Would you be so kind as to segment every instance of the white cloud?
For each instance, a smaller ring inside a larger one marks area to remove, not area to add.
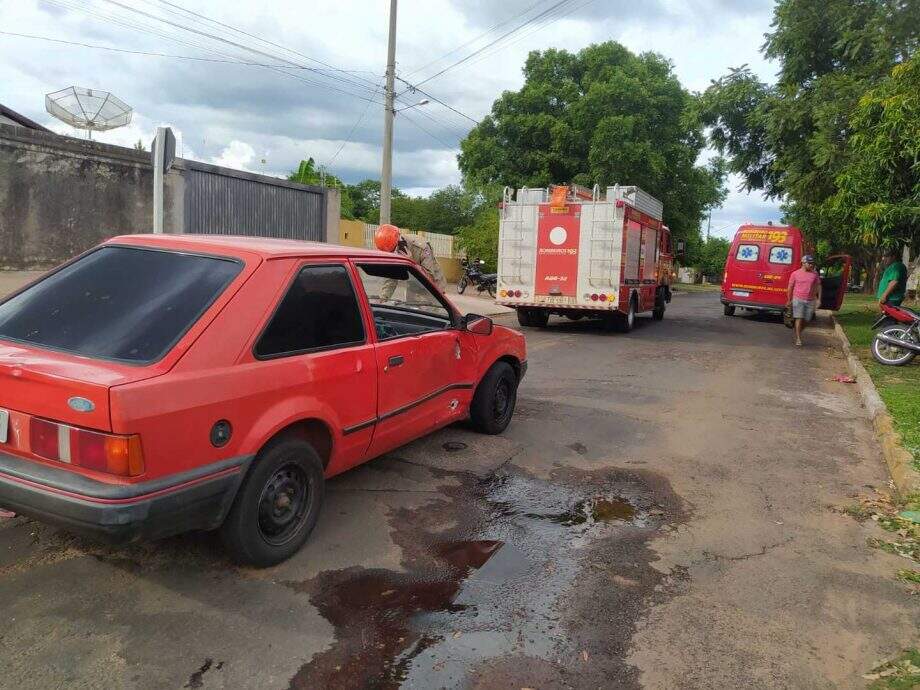
[[[241,170],[250,170],[250,167],[254,162],[256,155],[255,149],[247,143],[233,139],[228,146],[223,149],[219,155],[210,159],[213,164]]]

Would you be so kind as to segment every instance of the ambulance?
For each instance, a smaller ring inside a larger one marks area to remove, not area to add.
[[[638,314],[648,312],[657,320],[661,320],[671,299],[672,255],[670,232],[662,221],[663,206],[659,200],[635,186],[612,186],[602,192],[598,186],[591,190],[575,185],[557,185],[548,189],[538,188],[506,189],[500,211],[497,303],[514,308],[521,326],[545,327],[552,313],[576,320],[584,317],[601,319],[608,328],[624,332],[632,330]]]
[[[726,316],[733,316],[737,308],[782,314],[786,309],[789,275],[800,267],[802,256],[806,253],[801,230],[795,226],[761,225],[745,224],[738,229],[727,256],[721,289],[721,301]],[[848,283],[851,259],[846,255],[835,255],[824,260],[819,268],[822,287],[822,300],[819,308],[837,310],[841,307]]]

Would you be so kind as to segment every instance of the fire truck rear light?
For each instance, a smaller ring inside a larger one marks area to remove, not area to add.
[[[605,294],[601,294],[599,295],[599,299],[602,303],[603,302],[607,301],[607,295]]]
[[[519,298],[522,296],[522,292],[519,290],[515,290],[514,292],[514,296],[517,298]]]
[[[30,421],[30,446],[32,453],[46,459],[69,463],[84,468],[121,476],[137,476],[143,473],[145,469],[140,439],[137,435],[115,435],[89,431],[34,418]]]
[[[625,205],[624,201],[621,199],[617,200],[616,200],[615,204],[616,208],[623,208]]]
[[[597,294],[592,294],[591,296],[591,300],[594,301],[598,301],[599,299],[599,295]]]
[[[508,296],[508,292],[504,289],[502,289],[499,294],[500,296],[500,297],[504,298]]]
[[[529,298],[529,292],[525,291],[522,293],[522,297],[525,298]]]

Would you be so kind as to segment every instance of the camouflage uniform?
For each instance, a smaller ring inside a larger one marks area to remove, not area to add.
[[[443,292],[446,288],[446,279],[435,257],[431,244],[419,237],[411,235],[402,235],[400,241],[394,253],[400,254],[411,259],[416,263],[427,273],[430,280]],[[381,286],[379,293],[379,297],[384,300],[390,300],[399,282],[388,278]],[[411,301],[407,296],[407,301]]]

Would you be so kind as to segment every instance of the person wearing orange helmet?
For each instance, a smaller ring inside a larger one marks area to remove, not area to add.
[[[397,227],[389,224],[384,224],[379,227],[375,233],[375,245],[381,251],[397,253],[412,259],[425,271],[432,282],[443,292],[446,287],[446,281],[443,273],[436,259],[431,244],[418,236],[401,234]],[[397,286],[397,280],[385,280],[381,287],[379,297],[388,301],[392,296]]]

